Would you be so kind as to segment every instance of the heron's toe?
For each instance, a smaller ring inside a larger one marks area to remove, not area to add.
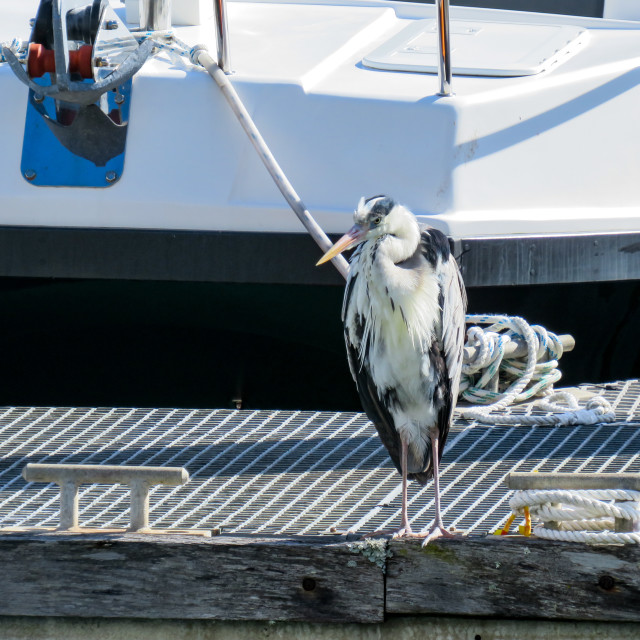
[[[443,527],[434,525],[427,534],[424,538],[422,543],[422,547],[425,547],[431,541],[441,537],[450,538],[455,537],[455,534],[448,531]]]

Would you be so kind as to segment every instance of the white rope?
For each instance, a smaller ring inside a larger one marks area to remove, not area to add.
[[[487,406],[459,409],[462,418],[492,424],[538,426],[563,426],[577,424],[592,424],[615,421],[615,415],[608,401],[600,396],[591,398],[582,409],[574,397],[566,392],[553,393],[553,386],[561,377],[557,362],[564,352],[560,338],[538,325],[530,326],[523,318],[498,315],[467,315],[466,322],[473,325],[467,331],[467,346],[474,347],[476,354],[473,361],[463,364],[460,388],[460,397],[468,402]],[[536,396],[544,397],[535,406],[548,413],[545,415],[506,415],[502,412],[512,404],[529,400]],[[514,339],[525,341],[528,351],[523,358],[505,357],[505,346]],[[476,325],[489,325],[484,329]]]
[[[167,53],[171,61],[185,67],[193,64],[190,59],[190,47],[178,38],[170,30],[161,32],[151,31],[138,31],[131,33],[140,44],[149,39],[153,41],[154,49],[151,55],[155,55],[161,52]]]
[[[10,42],[0,42],[0,64],[7,61],[2,52],[5,48],[10,50],[20,61],[26,61],[28,48],[28,42],[17,38],[15,38]]]
[[[524,515],[526,506],[532,517],[540,520],[545,524],[537,524],[532,531],[538,537],[554,540],[581,542],[591,544],[640,544],[640,532],[614,532],[615,520],[629,520],[634,525],[640,525],[640,491],[617,489],[591,490],[567,490],[546,489],[516,491],[510,501],[510,507],[516,515]]]
[[[172,57],[178,56],[189,59],[194,65],[203,67],[220,88],[229,105],[279,190],[300,221],[322,251],[326,252],[333,244],[312,216],[291,184],[270,150],[228,77],[216,63],[204,45],[198,44],[191,48],[170,32],[140,32],[135,36],[142,41],[151,38],[157,51],[165,51]],[[332,263],[346,280],[349,266],[344,256],[339,255],[332,259]]]

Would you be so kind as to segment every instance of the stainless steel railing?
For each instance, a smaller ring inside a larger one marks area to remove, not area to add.
[[[440,87],[439,95],[446,96],[452,95],[451,80],[450,41],[449,6],[449,0],[436,0],[436,8],[438,20],[438,39],[439,59],[438,72]],[[213,0],[216,26],[217,54],[217,64],[227,74],[231,72],[226,4],[226,0]]]
[[[213,0],[216,26],[217,52],[217,64],[227,74],[231,72],[228,33],[227,17],[226,4],[226,0]]]
[[[439,95],[446,96],[452,95],[451,82],[450,40],[449,5],[449,0],[436,0],[436,7],[438,26],[438,41],[439,57],[438,74],[440,86]]]
[[[140,0],[139,5],[140,26],[143,30],[152,31],[165,31],[171,29],[171,0]]]

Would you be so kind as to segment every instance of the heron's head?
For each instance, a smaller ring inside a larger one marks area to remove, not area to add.
[[[318,262],[317,265],[323,264],[344,251],[352,248],[365,241],[371,240],[389,234],[395,234],[400,221],[399,210],[406,211],[402,206],[397,204],[390,196],[378,195],[365,199],[361,198],[354,213],[354,226],[329,249]]]

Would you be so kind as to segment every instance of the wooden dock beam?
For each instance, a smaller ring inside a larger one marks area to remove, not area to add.
[[[0,616],[47,616],[121,618],[249,620],[289,620],[327,622],[378,622],[384,619],[384,542],[336,543],[332,536],[322,537],[265,538],[256,536],[199,538],[190,536],[141,534],[96,535],[56,532],[38,533],[0,533],[0,565],[3,569],[3,578],[0,582]]]
[[[640,634],[640,625],[636,623],[577,621],[510,620],[483,618],[427,616],[394,616],[380,623],[322,623],[279,621],[244,621],[141,619],[34,617],[0,617],[0,633],[3,640],[474,640],[608,640],[637,640]]]
[[[393,542],[390,547],[392,554],[387,567],[386,612],[396,614],[459,615],[518,619],[632,621],[640,621],[640,575],[637,569],[640,558],[639,545],[591,545],[569,542],[558,542],[523,536],[487,536],[436,540],[423,549],[417,542]]]
[[[0,616],[35,616],[158,619],[329,622],[380,622],[392,615],[462,616],[555,621],[575,620],[640,622],[640,549],[635,545],[586,545],[512,536],[462,537],[434,541],[423,549],[418,541],[370,540],[351,542],[340,536],[293,537],[219,536],[212,538],[141,534],[83,535],[61,532],[34,534],[0,533],[0,562],[4,574],[0,586]]]

